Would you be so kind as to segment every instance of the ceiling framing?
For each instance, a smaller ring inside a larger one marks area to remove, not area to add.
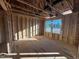
[[[73,10],[73,0],[7,0],[5,1],[11,5],[11,9],[12,11],[15,10],[23,12],[27,14],[27,13],[40,16],[45,17],[51,15],[51,16],[59,14],[60,16],[62,12],[69,10]],[[4,8],[1,3],[0,3],[4,10],[5,6]],[[3,1],[4,1],[5,0],[3,0]],[[4,2],[4,4],[5,4],[5,3]],[[0,9],[1,9],[1,8],[0,7]]]

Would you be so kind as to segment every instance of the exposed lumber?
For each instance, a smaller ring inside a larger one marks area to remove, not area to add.
[[[24,16],[22,22],[23,26],[22,24],[23,28],[22,26],[23,32],[23,39],[27,38],[26,37],[26,18]]]
[[[6,41],[5,37],[6,39],[5,35],[6,37],[5,30],[6,30],[5,27],[4,15],[0,15],[0,44],[6,42]]]
[[[21,0],[16,0],[19,2],[27,5],[38,10],[40,10],[45,13],[47,14],[49,13],[45,11],[32,5],[27,3],[28,2],[25,2]]]
[[[61,40],[68,43],[69,44],[74,45],[78,45],[79,39],[79,34],[78,36],[79,32],[78,33],[79,29],[78,25],[79,26],[77,23],[78,23],[78,13],[72,13],[74,14],[67,15],[63,17],[59,18],[54,18],[57,19],[62,19],[62,35],[60,34],[58,35],[53,33],[44,32],[44,35],[47,37],[51,38],[52,39],[52,38],[55,39]],[[53,36],[51,35],[53,34]],[[53,20],[54,20],[54,19],[53,18]],[[74,19],[75,19],[75,20],[74,21]],[[52,36],[53,37],[51,37],[51,36]],[[61,37],[61,38],[60,39],[60,37]]]
[[[48,3],[48,5],[51,9],[52,7],[52,10],[57,11],[55,12],[61,14],[59,11],[59,10],[52,6]]]
[[[36,35],[36,30],[37,32],[36,26],[36,22],[35,24],[36,20],[38,22],[34,16],[32,19],[32,16],[27,16],[22,14],[22,15],[17,13],[13,13],[12,16],[13,24],[12,28],[13,26],[13,32],[14,40],[21,40],[25,38],[25,39]],[[34,22],[34,26],[33,24]],[[38,25],[38,27],[39,27],[39,26]],[[33,31],[33,29],[34,29],[34,30]],[[39,29],[38,28],[38,30],[39,30]],[[33,34],[34,34],[34,35],[33,36]],[[38,33],[38,35],[39,35],[39,34]]]
[[[45,3],[44,0],[41,0],[40,7],[43,9]]]
[[[70,1],[68,0],[66,0],[67,3],[71,10],[73,10],[73,6],[72,6]]]
[[[73,0],[73,11],[75,12],[79,12],[79,0]]]
[[[4,1],[5,0],[0,0],[0,4],[5,11],[7,11],[8,10],[6,5]]]
[[[15,8],[17,8],[26,12],[27,14],[27,12],[32,14],[36,14],[36,12],[32,12],[32,10],[29,10],[25,8],[23,8],[17,5],[13,5],[13,4],[11,5]],[[43,15],[38,15],[41,16]]]
[[[19,40],[22,39],[22,29],[21,31],[22,27],[21,29],[22,22],[21,24],[22,18],[21,16],[18,16],[18,31],[17,31],[19,38]]]
[[[70,1],[68,0],[66,0],[66,1],[72,11],[73,7]]]
[[[77,59],[79,59],[79,43],[78,45],[78,50],[77,55]]]
[[[31,16],[36,17],[40,17],[41,18],[43,17],[33,14],[27,13],[27,12],[14,9],[12,9],[12,12],[20,13],[21,14]]]
[[[31,10],[28,10],[19,6],[15,5],[12,5],[12,7],[16,8],[29,12],[31,12]],[[33,13],[33,12],[32,11],[32,13]]]

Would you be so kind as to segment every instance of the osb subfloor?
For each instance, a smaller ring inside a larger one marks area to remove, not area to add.
[[[62,54],[68,55],[72,55],[75,56],[76,55],[76,51],[77,51],[75,46],[69,45],[67,45],[67,44],[60,41],[53,40],[49,40],[46,38],[42,36],[35,36],[37,37],[29,38],[28,38],[24,40],[15,41],[13,42],[12,51],[13,52],[27,53],[31,53],[34,52],[38,53],[43,52],[56,52]]]

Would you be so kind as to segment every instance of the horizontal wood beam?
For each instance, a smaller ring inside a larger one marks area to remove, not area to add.
[[[17,8],[23,10],[27,12],[30,12],[34,14],[36,13],[31,11],[33,10],[28,10],[25,8],[21,7],[17,5],[13,5],[12,3],[12,7]]]
[[[42,54],[42,52],[40,56],[39,52],[37,55],[37,53],[34,55],[30,54],[29,56],[28,52],[26,55],[21,55],[21,53],[13,53],[9,54],[11,53],[8,54],[4,53],[1,55],[0,56],[4,56],[4,58],[13,57],[18,57],[16,56],[23,57],[27,57],[25,58],[32,57],[59,57],[59,56],[63,57],[65,55],[59,54],[50,54],[46,55],[48,54]]]
[[[35,16],[35,14],[31,14],[24,11],[13,9],[12,8],[12,12],[21,13],[21,14],[30,15]]]
[[[19,13],[30,16],[42,18],[43,17],[33,14],[27,13],[23,11],[14,9],[12,9],[12,12]]]
[[[25,8],[23,8],[20,6],[12,4],[12,8],[13,6],[15,10],[15,8],[21,9],[17,11],[17,12],[21,10],[24,10],[20,12],[22,13],[24,11],[25,13],[29,12],[27,13],[32,14],[35,16],[36,16],[43,18],[42,16],[43,16],[43,14],[41,15],[36,15],[36,12],[32,12],[32,10],[28,10]]]
[[[49,14],[49,13],[43,10],[32,5],[27,3],[28,2],[25,2],[21,0],[16,0],[21,3],[29,6],[33,8],[41,11],[47,14]]]

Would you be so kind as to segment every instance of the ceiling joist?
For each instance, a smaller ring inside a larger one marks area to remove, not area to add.
[[[68,0],[66,0],[66,1],[69,6],[72,11],[73,9],[73,7],[70,1]]]
[[[25,2],[21,0],[16,0],[21,3],[29,6],[33,8],[41,11],[47,14],[49,13],[45,11],[32,5],[27,3],[28,2]]]

